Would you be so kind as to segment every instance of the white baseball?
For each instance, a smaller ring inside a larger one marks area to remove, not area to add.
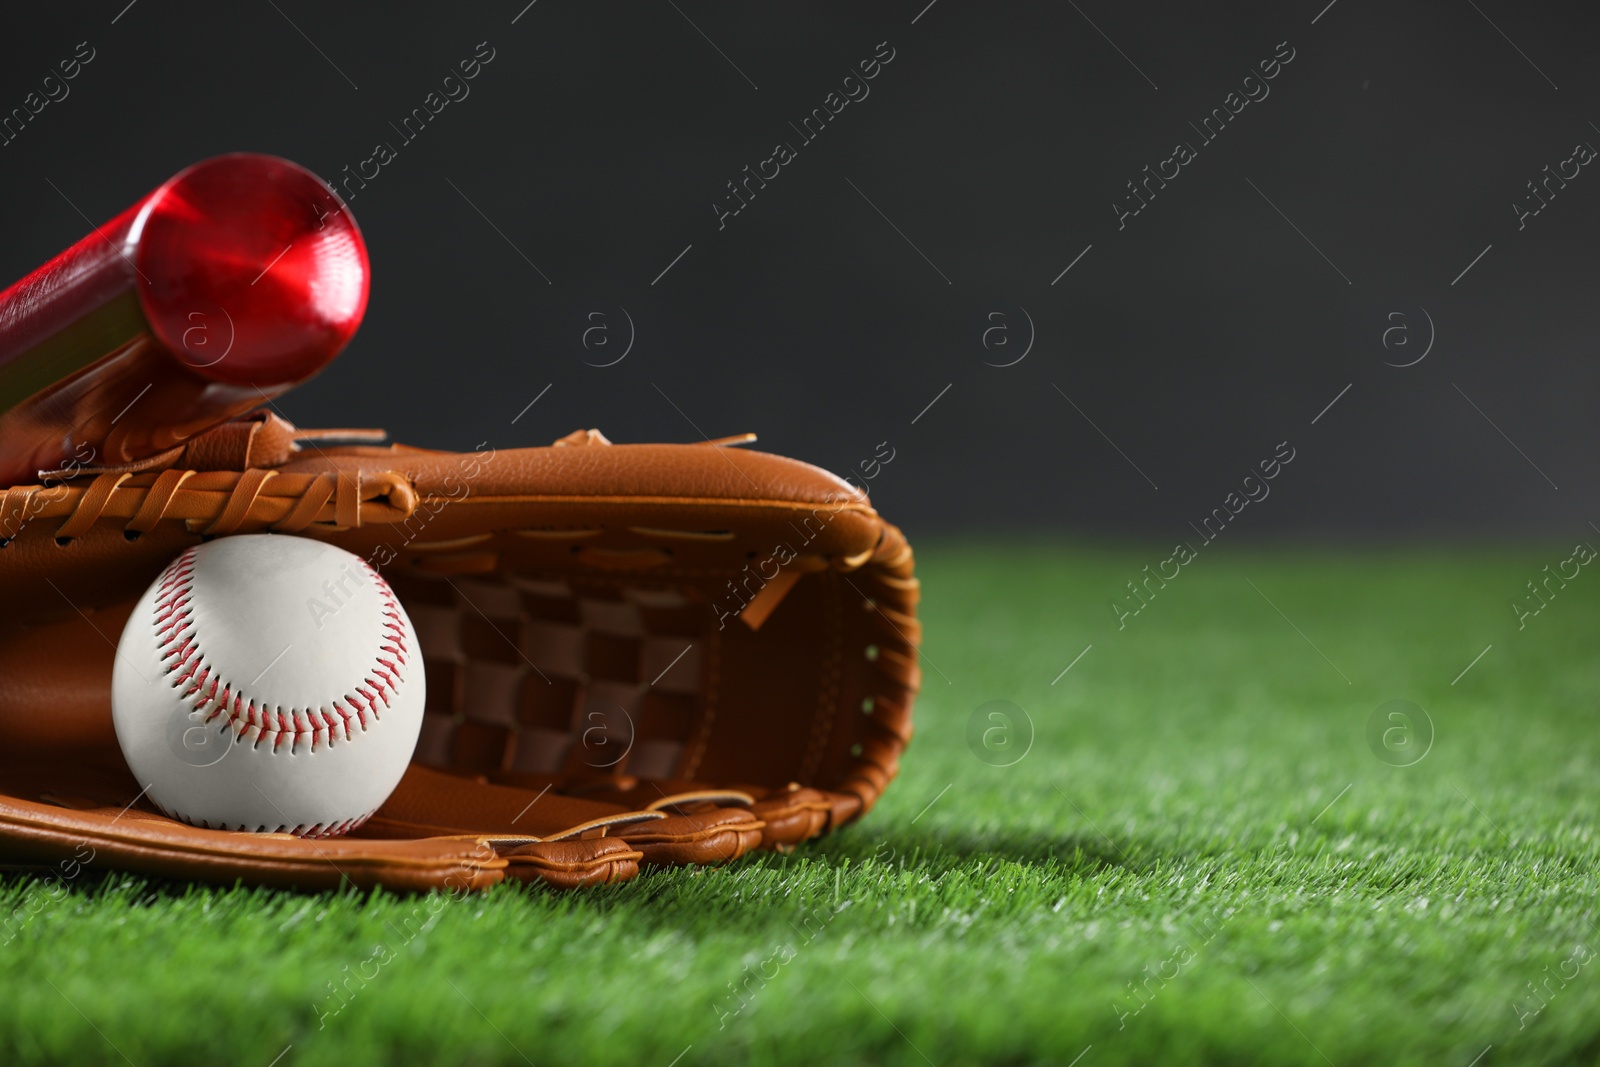
[[[171,563],[140,599],[123,632],[114,668],[112,706],[116,734],[127,763],[154,803],[167,815],[193,825],[219,829],[279,832],[315,837],[338,835],[359,826],[393,791],[410,761],[422,723],[425,676],[413,626],[383,578],[358,556],[305,537],[261,534],[226,537],[188,549]]]

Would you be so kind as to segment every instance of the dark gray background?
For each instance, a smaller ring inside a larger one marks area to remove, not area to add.
[[[617,441],[685,440],[756,430],[762,447],[849,473],[888,442],[896,457],[871,484],[875,502],[913,535],[960,530],[1180,537],[1284,439],[1298,455],[1230,537],[1582,536],[1597,522],[1594,327],[1600,174],[1590,166],[1520,232],[1512,203],[1582,140],[1600,147],[1592,25],[1580,8],[1486,0],[1399,5],[1351,0],[1246,5],[978,4],[962,0],[830,5],[466,3],[406,7],[255,0],[230,5],[103,0],[8,16],[0,42],[0,110],[10,110],[85,39],[97,58],[0,156],[0,275],[14,279],[88,232],[75,206],[100,223],[190,162],[234,149],[281,153],[332,179],[389,140],[400,155],[350,203],[369,241],[374,281],[365,326],[332,368],[279,403],[300,425],[381,425],[406,442],[452,448],[543,444],[576,427],[599,426]],[[720,232],[712,207],[745,164],[754,165],[884,40],[897,53],[870,88]],[[1111,204],[1180,140],[1284,40],[1296,58],[1150,206],[1120,231]],[[485,40],[496,59],[408,146],[390,128]],[[637,339],[621,364],[579,342],[590,311],[609,312],[617,346],[627,340],[617,307],[633,318]],[[1390,312],[1407,313],[1412,347],[1384,349]],[[994,311],[1008,315],[1012,348],[983,348]],[[1022,363],[999,369],[1027,341],[1021,308],[1034,320],[1036,343]],[[1426,360],[1400,370],[1428,341],[1424,308],[1437,335]]]

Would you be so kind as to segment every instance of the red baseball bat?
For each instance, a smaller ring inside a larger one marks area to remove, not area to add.
[[[138,464],[281,393],[319,370],[343,348],[361,322],[369,293],[369,265],[364,241],[347,207],[323,181],[297,164],[275,157],[240,152],[194,164],[0,294],[0,486],[31,484],[51,473]]]

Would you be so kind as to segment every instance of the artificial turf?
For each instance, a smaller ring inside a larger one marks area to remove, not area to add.
[[[725,868],[647,873],[630,884],[564,895],[513,886],[462,899],[349,893],[314,895],[175,885],[88,870],[68,883],[12,875],[0,895],[10,941],[0,948],[0,1039],[7,1063],[482,1064],[1079,1063],[1468,1064],[1596,1062],[1600,1050],[1595,809],[1600,683],[1600,579],[1583,570],[1522,626],[1510,605],[1571,549],[1218,552],[1194,560],[1121,629],[1109,602],[1167,553],[1047,546],[942,545],[920,551],[926,631],[923,696],[900,778],[865,822],[786,856],[759,854]],[[1414,701],[1433,722],[1432,749],[1410,766],[1426,730],[1394,721],[1385,763],[1368,744],[1369,716],[1392,699]],[[1027,711],[1035,737],[1017,763],[1026,730],[981,713],[969,748],[969,719],[988,701],[1005,699]]]

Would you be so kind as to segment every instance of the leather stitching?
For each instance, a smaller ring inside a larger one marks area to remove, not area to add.
[[[410,652],[396,599],[388,583],[362,560],[360,564],[377,587],[383,603],[384,633],[366,677],[330,706],[285,709],[259,702],[208,662],[193,612],[193,582],[196,548],[189,548],[170,564],[160,579],[152,620],[156,633],[157,656],[174,688],[182,688],[181,698],[202,715],[207,726],[222,718],[221,729],[232,730],[236,742],[248,739],[257,750],[265,743],[272,755],[287,743],[291,752],[302,740],[309,740],[311,753],[338,740],[349,742],[387,709],[404,682]]]
[[[137,533],[144,533],[154,528],[164,517],[178,491],[188,479],[195,475],[194,471],[167,470],[161,473],[151,487],[139,509],[128,523],[126,530]]]
[[[417,502],[413,486],[395,471],[362,477],[346,472],[285,474],[256,468],[239,473],[169,469],[153,477],[124,471],[102,474],[87,483],[7,488],[0,497],[0,546],[17,536],[32,519],[47,516],[61,518],[54,536],[68,540],[85,534],[103,518],[125,518],[127,532],[147,533],[162,521],[183,521],[192,532],[231,533],[253,525],[293,534],[315,523],[354,527],[370,522],[402,522],[413,513]]]
[[[831,736],[838,717],[842,670],[842,633],[840,581],[830,570],[825,602],[826,618],[825,631],[828,636],[828,647],[824,654],[825,667],[823,681],[819,691],[810,740],[800,766],[797,778],[802,781],[811,781],[825,754],[826,743]]]
[[[205,535],[219,535],[235,532],[246,519],[252,506],[269,480],[276,477],[278,472],[254,468],[242,472],[224,508],[215,521],[201,532]]]
[[[113,474],[104,474],[96,477],[84,495],[78,510],[57,528],[55,537],[64,541],[78,537],[89,529],[115,490],[132,475],[127,472]]]
[[[920,584],[911,575],[913,560],[910,548],[895,530],[897,543],[891,543],[886,532],[871,566],[864,569],[863,576],[875,598],[881,590],[885,603],[879,609],[914,621],[914,599]],[[852,760],[845,770],[840,787],[854,793],[863,803],[861,815],[871,808],[885,785],[895,774],[893,763],[902,751],[909,736],[908,722],[904,733],[890,730],[886,751],[875,745],[865,745],[861,756]],[[869,670],[893,697],[887,698],[896,706],[905,706],[915,697],[917,686],[908,680],[897,677],[887,669],[889,658],[881,654]],[[904,643],[911,664],[915,667],[919,641],[898,634],[896,643]],[[874,700],[883,701],[884,697],[875,695]]]

